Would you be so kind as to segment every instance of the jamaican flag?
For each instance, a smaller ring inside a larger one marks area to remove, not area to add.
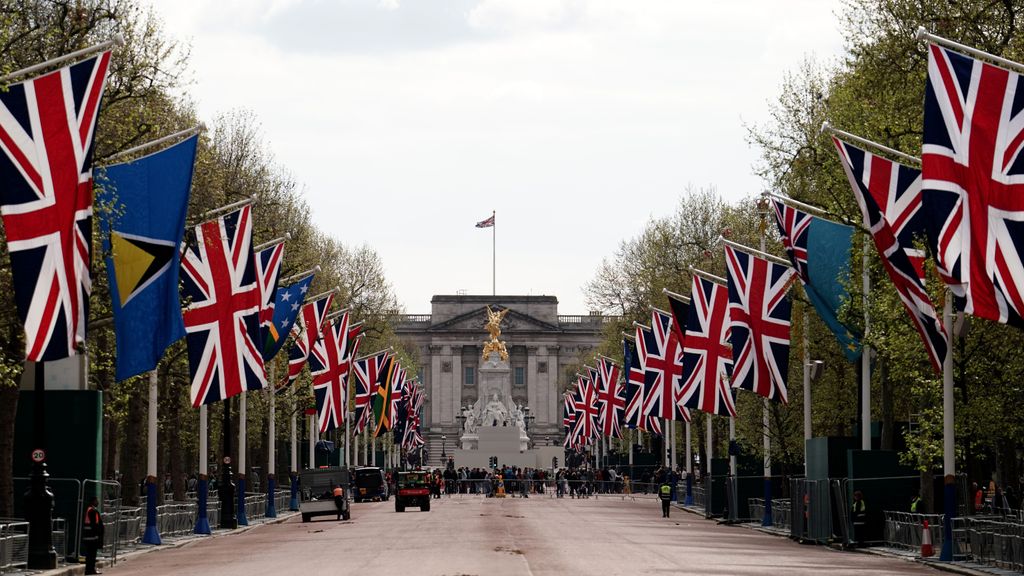
[[[392,429],[394,416],[393,411],[392,384],[397,372],[400,370],[394,357],[390,355],[385,361],[378,373],[376,388],[372,401],[374,424],[374,437],[380,437],[384,431]]]

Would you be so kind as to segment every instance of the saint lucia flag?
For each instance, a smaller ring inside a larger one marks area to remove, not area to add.
[[[193,136],[173,146],[130,162],[108,166],[97,180],[101,187],[97,203],[106,208],[108,217],[100,219],[114,319],[117,351],[116,378],[120,380],[154,369],[167,347],[185,335],[178,289],[180,253],[198,137]]]

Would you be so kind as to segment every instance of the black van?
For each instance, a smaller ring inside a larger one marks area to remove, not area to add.
[[[388,488],[383,471],[379,468],[375,467],[360,467],[355,470],[354,477],[354,487],[352,491],[354,502],[360,502],[366,500],[374,500],[387,501],[389,496]]]

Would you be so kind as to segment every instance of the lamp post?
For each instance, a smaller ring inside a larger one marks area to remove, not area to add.
[[[442,433],[441,437],[442,445],[442,465],[446,463],[447,458],[446,449],[446,435]]]

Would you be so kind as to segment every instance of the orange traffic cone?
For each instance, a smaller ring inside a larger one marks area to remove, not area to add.
[[[924,519],[923,528],[921,552],[921,557],[924,558],[930,557],[934,555],[934,550],[928,521]]]

